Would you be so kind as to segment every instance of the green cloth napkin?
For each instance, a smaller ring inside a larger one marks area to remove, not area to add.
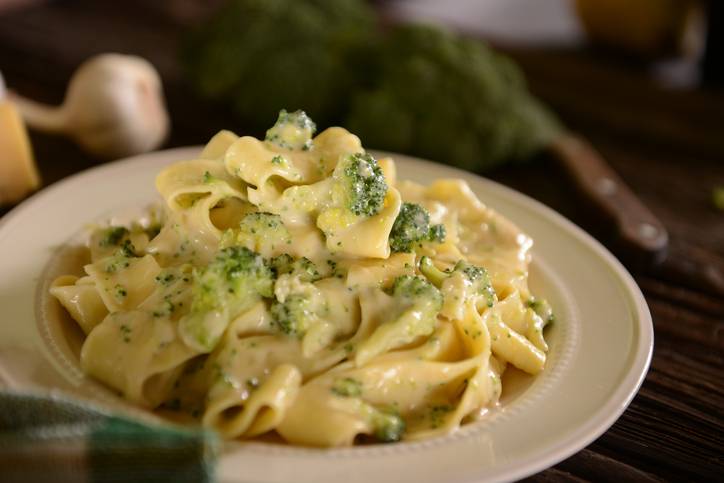
[[[68,481],[77,482],[214,482],[214,465],[220,445],[215,434],[202,430],[195,430],[169,425],[153,425],[110,413],[83,403],[53,394],[45,395],[20,394],[2,390],[0,396],[0,480],[5,483],[17,481],[28,482],[39,481],[57,483]]]

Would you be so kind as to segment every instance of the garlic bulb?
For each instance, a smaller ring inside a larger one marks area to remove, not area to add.
[[[147,61],[139,57],[117,54],[103,54],[91,58],[81,65],[71,78],[63,104],[58,107],[47,106],[24,98],[14,93],[9,93],[9,97],[17,106],[29,127],[44,131],[61,133],[70,136],[86,151],[101,158],[117,158],[149,151],[158,147],[165,140],[169,127],[169,120],[165,105],[160,78],[154,67]]]

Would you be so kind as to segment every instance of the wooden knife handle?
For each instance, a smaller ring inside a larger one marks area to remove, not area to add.
[[[662,261],[665,256],[668,243],[668,235],[664,226],[636,196],[631,190],[587,141],[573,134],[567,134],[558,138],[551,147],[559,161],[575,182],[578,188],[604,216],[615,223],[619,240],[627,253],[623,253],[635,259],[645,257],[645,262],[654,264]]]

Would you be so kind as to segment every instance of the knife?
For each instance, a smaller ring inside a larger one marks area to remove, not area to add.
[[[724,258],[682,241],[670,242],[667,230],[657,217],[648,209],[589,142],[574,133],[565,133],[554,140],[550,147],[550,151],[572,180],[578,190],[615,229],[611,248],[628,266],[665,278],[677,285],[684,285],[718,296],[724,296]]]

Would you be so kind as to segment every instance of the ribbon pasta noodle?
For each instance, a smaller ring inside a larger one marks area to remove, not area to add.
[[[60,276],[49,290],[86,334],[81,353],[81,368],[137,405],[193,419],[229,438],[252,438],[272,431],[291,444],[334,446],[419,439],[449,433],[497,404],[502,390],[501,376],[509,365],[534,376],[544,370],[548,348],[542,330],[554,317],[546,301],[532,297],[527,284],[532,241],[511,223],[480,202],[463,180],[443,179],[426,186],[398,179],[392,158],[376,160],[364,151],[358,137],[341,128],[330,128],[314,137],[315,125],[303,112],[282,113],[263,141],[221,130],[196,159],[171,164],[158,175],[155,183],[166,205],[150,221],[98,228],[89,236],[90,261],[83,277]]]

